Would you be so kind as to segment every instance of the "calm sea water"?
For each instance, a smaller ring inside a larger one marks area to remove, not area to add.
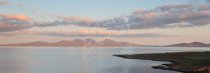
[[[193,51],[210,51],[210,48],[197,48],[189,47],[191,48],[170,47],[135,47],[113,48],[92,48],[92,50],[87,53],[87,51],[91,49],[90,48],[86,48],[86,52],[84,52],[84,48],[70,47],[0,47],[0,73],[179,73],[177,72],[164,70],[152,69],[151,66],[158,65],[166,62],[155,61],[143,60],[137,60],[125,59],[113,56],[111,55],[118,54],[127,54],[148,53],[155,53],[172,52]]]

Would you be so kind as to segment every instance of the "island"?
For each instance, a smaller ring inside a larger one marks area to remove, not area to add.
[[[157,66],[152,66],[152,68],[157,69],[169,70],[181,72],[188,73],[210,73],[210,51],[205,51],[207,52],[181,52],[165,53],[161,53],[145,54],[139,54],[127,55],[129,54],[121,55],[114,55],[114,56],[130,59],[135,59],[148,60],[159,61],[163,61],[172,62],[168,64],[164,64]]]
[[[210,47],[210,44],[208,44],[200,42],[194,42],[190,43],[183,43],[173,44],[165,46],[162,47]]]
[[[134,44],[136,43],[123,42],[115,41],[111,39],[106,39],[99,41],[95,41],[97,40],[90,38],[86,38],[88,39],[80,39],[68,40],[64,40],[56,42],[50,42],[52,43],[42,41],[38,41],[25,43],[9,44],[0,44],[0,46],[35,46],[50,47],[48,46],[53,47],[125,47],[134,46],[139,47],[137,46],[142,46],[144,45]]]

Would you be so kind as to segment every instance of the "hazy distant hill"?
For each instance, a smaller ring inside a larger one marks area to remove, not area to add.
[[[87,38],[89,39],[83,39],[85,40],[80,39],[76,39],[71,41],[68,40],[62,41],[51,43],[38,41],[36,42],[25,43],[13,44],[0,45],[1,46],[62,46],[66,47],[64,46],[69,47],[67,46],[71,47],[69,46],[76,47],[90,46],[103,47],[113,47],[128,46],[143,46],[141,45],[136,44],[125,42],[118,42],[110,39],[106,39],[102,41],[100,41],[98,42],[93,39]]]
[[[191,43],[184,43],[174,44],[166,46],[167,47],[210,47],[210,44],[207,44],[199,42],[193,42]]]

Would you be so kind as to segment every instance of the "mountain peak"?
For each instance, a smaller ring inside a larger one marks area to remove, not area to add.
[[[115,42],[115,41],[110,39],[106,39],[101,42]]]
[[[191,43],[189,44],[204,44],[206,43],[198,42],[193,42]]]

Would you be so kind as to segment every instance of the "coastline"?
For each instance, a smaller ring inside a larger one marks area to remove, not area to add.
[[[169,64],[164,64],[156,66],[152,66],[152,68],[157,69],[168,70],[180,72],[189,73],[210,73],[210,51],[205,51],[207,52],[182,52],[166,53],[161,53],[145,54],[141,54],[125,55],[113,55],[115,56],[124,58],[129,59],[137,59],[146,60],[161,61],[172,62]]]

